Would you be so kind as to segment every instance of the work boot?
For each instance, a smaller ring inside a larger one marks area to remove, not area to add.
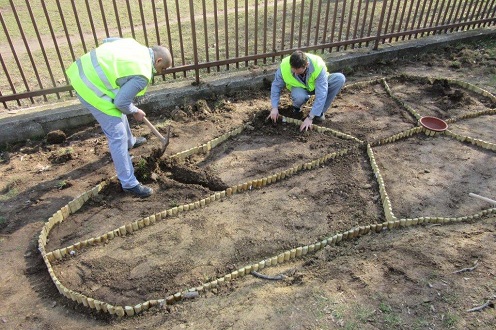
[[[136,196],[137,197],[144,198],[148,197],[153,194],[153,189],[143,185],[140,182],[139,184],[132,188],[123,188],[124,191],[132,194]]]
[[[320,115],[322,116],[315,116],[314,118],[315,122],[319,122],[320,123],[324,121],[325,119],[325,114]]]
[[[142,145],[147,142],[147,139],[144,137],[137,137],[134,144],[132,148],[136,148]]]

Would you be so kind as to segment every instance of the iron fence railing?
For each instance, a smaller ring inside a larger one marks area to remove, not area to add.
[[[5,110],[73,96],[72,87],[68,85],[64,71],[76,58],[97,46],[107,37],[131,37],[146,45],[161,44],[169,46],[173,57],[173,65],[168,74],[155,78],[155,84],[176,79],[190,79],[199,83],[203,75],[250,66],[276,63],[283,56],[297,49],[322,53],[357,48],[377,49],[382,44],[418,38],[434,34],[449,33],[493,26],[496,21],[496,0],[263,0],[152,0],[0,0],[0,61],[2,68],[0,76],[0,102]]]

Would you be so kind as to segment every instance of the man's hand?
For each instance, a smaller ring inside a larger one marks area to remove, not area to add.
[[[300,126],[300,131],[304,131],[302,130],[308,131],[308,129],[312,129],[312,126],[313,120],[308,117],[307,116]]]
[[[138,121],[139,122],[143,121],[143,119],[146,115],[145,112],[140,109],[138,109],[138,111],[134,113],[133,114],[134,119]]]
[[[277,120],[279,116],[279,113],[278,108],[272,108],[270,114],[267,118],[268,119],[270,118],[273,122],[274,124],[277,123]]]

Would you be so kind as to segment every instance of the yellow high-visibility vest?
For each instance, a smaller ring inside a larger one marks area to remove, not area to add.
[[[286,84],[286,86],[290,91],[292,87],[298,87],[303,88],[309,91],[315,91],[315,81],[318,76],[324,69],[327,73],[327,67],[323,59],[316,55],[305,53],[308,58],[312,64],[314,68],[314,70],[311,74],[307,82],[308,85],[303,84],[294,77],[291,71],[290,60],[290,56],[285,57],[280,64],[281,72],[283,79]]]
[[[109,115],[119,117],[123,114],[115,107],[113,101],[119,89],[117,83],[117,79],[129,76],[140,75],[147,79],[149,84],[153,76],[152,68],[152,62],[149,48],[140,44],[133,39],[126,38],[102,44],[92,51],[84,55],[70,66],[66,71],[68,77],[72,86],[79,95],[87,102],[99,110]],[[144,95],[146,87],[136,95]]]

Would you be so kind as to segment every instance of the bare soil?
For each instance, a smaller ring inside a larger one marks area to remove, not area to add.
[[[495,94],[494,56],[487,44],[455,45],[418,57],[346,70],[347,86],[338,96],[322,126],[355,138],[315,131],[300,133],[297,125],[282,121],[275,125],[266,120],[270,109],[268,89],[214,97],[148,116],[164,133],[167,125],[172,125],[172,134],[166,154],[159,158],[153,157],[160,143],[143,124],[132,122],[134,134],[148,137],[148,143],[131,151],[139,178],[156,192],[145,200],[125,194],[116,180],[106,141],[97,124],[74,132],[53,132],[42,141],[30,141],[1,152],[0,175],[0,252],[3,266],[0,275],[0,326],[6,329],[80,329],[84,328],[153,329],[492,329],[496,320],[496,251],[495,216],[488,202],[469,196],[469,192],[496,199],[496,152],[446,134],[431,136],[420,133],[384,144],[384,139],[420,126],[410,107],[422,116],[434,116],[449,122],[449,132],[496,144],[494,101],[446,79],[466,81]],[[443,224],[431,223],[369,233],[259,271],[268,276],[285,275],[278,281],[247,275],[172,305],[156,306],[136,316],[121,318],[91,309],[66,298],[58,292],[37,249],[39,232],[49,217],[74,198],[107,179],[111,184],[49,233],[48,252],[97,236],[173,207],[198,201],[229,187],[265,177],[345,149],[347,153],[263,187],[250,189],[196,209],[163,219],[132,234],[81,250],[51,266],[62,284],[85,295],[114,305],[131,306],[150,300],[158,300],[201,285],[294,248],[310,245],[356,227],[384,223],[386,219],[379,183],[365,145],[370,144],[396,219],[438,218],[462,219]],[[209,151],[178,160],[171,155],[201,145],[244,124],[247,129]],[[284,94],[280,110],[284,116],[293,117],[289,96]],[[388,95],[381,77],[400,102]],[[468,310],[486,303],[488,307],[472,312]],[[480,115],[468,119],[462,116],[472,112]]]

